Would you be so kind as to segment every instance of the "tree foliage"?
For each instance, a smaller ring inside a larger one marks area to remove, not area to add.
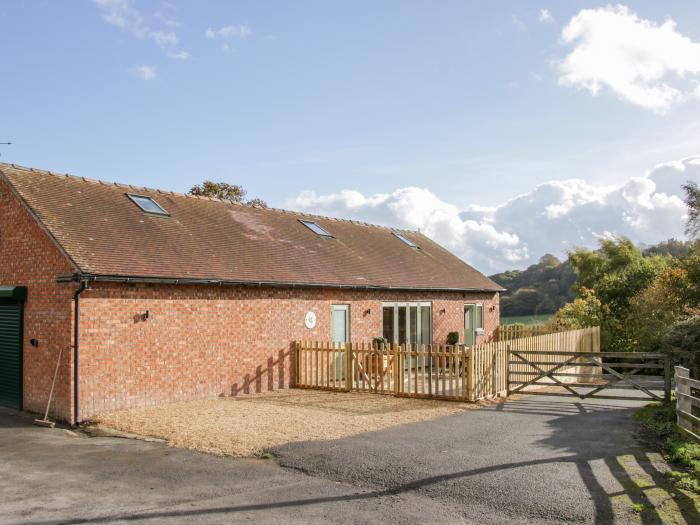
[[[224,182],[215,182],[207,180],[201,184],[195,185],[190,189],[189,194],[192,195],[216,198],[258,207],[266,208],[268,204],[263,200],[258,198],[250,199],[246,203],[245,198],[247,194],[246,190],[240,185],[235,185]]]
[[[491,276],[491,279],[506,289],[501,298],[500,308],[503,316],[533,315],[554,313],[565,304],[575,298],[571,288],[576,278],[572,268],[568,261],[563,263],[553,255],[547,254],[535,264],[522,271],[508,271]]]
[[[684,320],[679,321],[673,325],[663,339],[663,349],[672,354],[674,363],[691,369],[691,377],[697,378],[700,377],[700,316],[696,315]]]
[[[572,302],[567,304],[560,309],[555,316],[554,320],[557,325],[567,329],[577,329],[592,326],[600,326],[603,320],[605,312],[605,308],[592,290],[582,289],[578,297]]]
[[[677,323],[700,314],[700,245],[696,244],[679,243],[673,240],[667,241],[657,250],[648,248],[642,251],[626,238],[602,240],[598,250],[577,250],[570,254],[570,263],[576,275],[576,280],[573,287],[577,298],[559,310],[555,317],[556,322],[563,326],[574,328],[593,325],[600,325],[602,345],[606,351],[660,351],[669,346],[663,341],[671,328]],[[673,256],[670,251],[677,252],[678,256]]]
[[[686,227],[686,234],[693,238],[697,238],[700,231],[700,189],[696,182],[689,181],[684,185],[682,187],[686,195],[685,199],[685,203],[688,208],[688,217]]]

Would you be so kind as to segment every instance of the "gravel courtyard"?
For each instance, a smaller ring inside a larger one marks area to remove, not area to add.
[[[477,408],[481,405],[401,398],[387,395],[333,392],[292,389],[285,391],[234,398],[219,398],[123,411],[101,415],[93,420],[97,427],[164,439],[172,445],[219,455],[252,456],[272,447],[294,442],[338,439],[372,431],[382,430],[399,425],[429,420]]]

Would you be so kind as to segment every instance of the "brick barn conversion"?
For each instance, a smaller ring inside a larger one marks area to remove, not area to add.
[[[396,343],[445,343],[448,332],[459,332],[461,343],[479,343],[493,340],[499,323],[499,286],[421,233],[342,220],[86,179],[0,163],[0,404],[37,412],[44,411],[60,351],[61,355],[51,416],[75,423],[101,412],[216,396],[228,396],[287,388],[294,383],[291,344],[298,340],[369,341],[381,335]]]

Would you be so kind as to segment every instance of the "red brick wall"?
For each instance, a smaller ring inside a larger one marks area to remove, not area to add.
[[[352,341],[369,341],[382,333],[382,301],[431,301],[433,305],[433,340],[444,344],[448,331],[458,331],[463,338],[463,305],[469,302],[484,302],[485,334],[476,342],[486,342],[492,338],[499,319],[498,294],[420,293],[318,289],[112,284],[92,284],[81,298],[80,341],[80,419],[105,411],[216,396],[227,396],[286,388],[292,381],[291,373],[290,342],[297,340],[329,341],[331,337],[330,313],[332,304],[350,304]],[[317,314],[317,325],[312,331],[304,326],[305,313],[311,310]],[[150,317],[144,322],[140,317],[147,310]]]
[[[41,413],[45,410],[59,349],[63,348],[63,354],[51,413],[55,418],[69,420],[71,415],[71,303],[74,286],[56,283],[56,275],[71,272],[70,264],[5,183],[0,178],[0,286],[27,286],[28,297],[25,303],[23,345],[23,387],[24,409]],[[40,346],[34,347],[28,342],[32,339],[37,339]]]

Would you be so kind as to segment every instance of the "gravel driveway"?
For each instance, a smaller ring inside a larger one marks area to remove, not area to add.
[[[285,443],[312,440],[331,440],[410,423],[424,421],[479,408],[482,404],[451,403],[442,401],[398,398],[393,396],[364,393],[352,393],[292,389],[269,393],[237,397],[226,397],[163,405],[104,414],[95,418],[97,426],[134,434],[164,439],[172,445],[220,455],[253,456],[268,448]]]

